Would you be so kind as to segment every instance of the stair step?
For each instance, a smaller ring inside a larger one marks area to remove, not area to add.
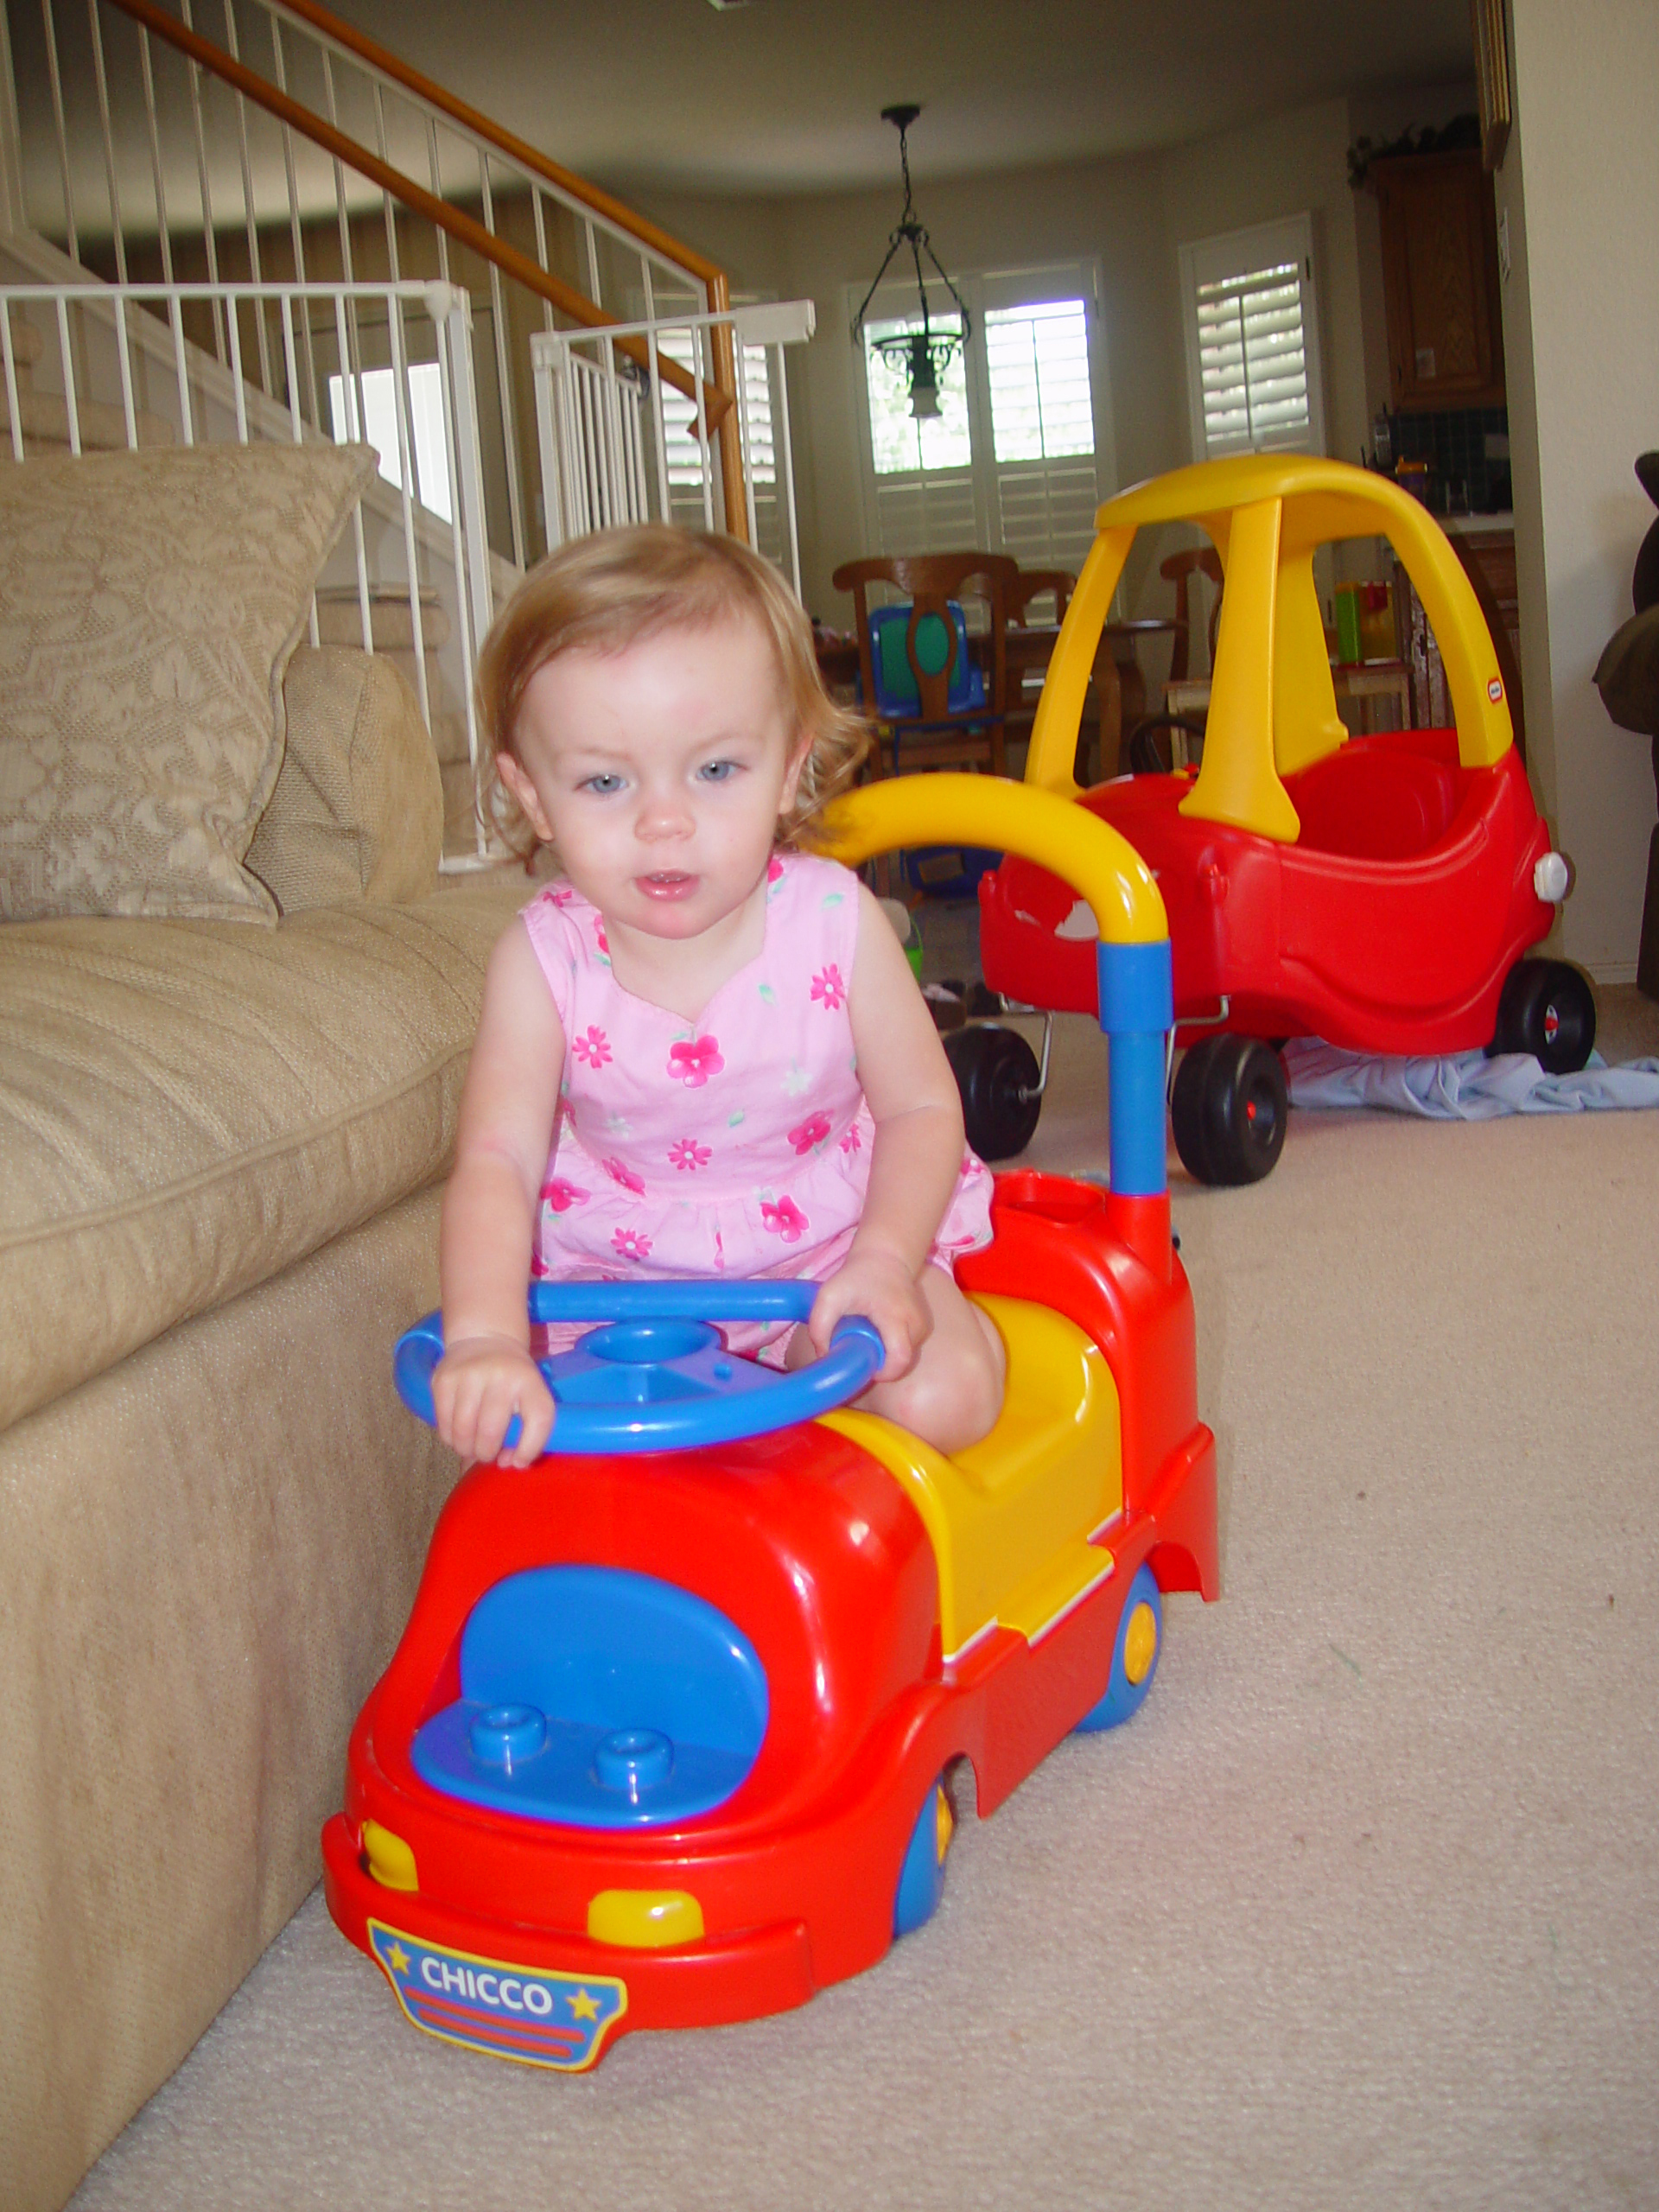
[[[413,626],[407,591],[399,586],[370,587],[371,632],[376,650],[413,655]],[[359,599],[356,585],[326,587],[316,593],[320,643],[361,645],[362,637]],[[442,647],[450,639],[451,626],[435,587],[426,586],[420,592],[423,641],[429,652]],[[413,680],[412,664],[404,671]]]
[[[40,358],[44,349],[45,341],[38,329],[25,319],[13,320],[11,329],[14,361],[19,369],[30,368]]]
[[[68,448],[70,442],[67,405],[61,395],[21,388],[18,394],[19,424],[24,442]],[[80,398],[77,409],[79,439],[83,450],[125,450],[128,443],[124,415],[120,407]],[[143,410],[136,410],[135,423],[140,447],[168,447],[177,442],[173,424]],[[0,376],[0,435],[9,436],[11,428],[10,413],[3,380]]]

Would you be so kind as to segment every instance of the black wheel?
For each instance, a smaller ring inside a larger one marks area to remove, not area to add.
[[[1499,1002],[1493,1052],[1532,1054],[1548,1074],[1576,1072],[1586,1065],[1595,1041],[1596,1007],[1589,983],[1578,969],[1560,962],[1526,958],[1516,963],[1505,980]]]
[[[1211,1035],[1187,1049],[1176,1071],[1171,1096],[1171,1126],[1179,1157],[1194,1179],[1207,1185],[1222,1179],[1211,1168],[1206,1119],[1204,1109],[1207,1070],[1219,1038]]]
[[[943,1039],[961,1096],[967,1142],[983,1160],[997,1161],[1022,1152],[1034,1133],[1040,1113],[1039,1072],[1037,1059],[1025,1039],[1014,1031],[995,1024],[982,1023],[957,1030]]]
[[[1194,1179],[1211,1185],[1235,1185],[1260,1180],[1271,1172],[1283,1146],[1289,1099],[1284,1069],[1276,1052],[1260,1039],[1224,1033],[1203,1040],[1187,1053],[1178,1072],[1172,1097],[1172,1122],[1178,1154]]]

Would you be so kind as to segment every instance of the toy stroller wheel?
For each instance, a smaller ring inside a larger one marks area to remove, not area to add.
[[[1198,1179],[1216,1185],[1236,1185],[1259,1180],[1270,1173],[1282,1147],[1288,1112],[1288,1091],[1284,1069],[1277,1053],[1260,1039],[1226,1034],[1206,1039],[1188,1053],[1177,1076],[1172,1100],[1172,1119],[1178,1150],[1184,1163]]]
[[[943,1892],[944,1859],[954,1830],[954,1817],[940,1777],[929,1789],[919,1811],[902,1863],[894,1903],[893,1933],[897,1939],[924,1925],[936,1910]]]
[[[1021,1152],[1030,1141],[1040,1116],[1039,1071],[1037,1058],[1024,1039],[1011,1029],[988,1023],[962,1028],[943,1040],[960,1093],[968,1144],[986,1161],[1001,1160]]]
[[[1517,963],[1505,980],[1498,1007],[1494,1052],[1532,1054],[1551,1075],[1575,1072],[1586,1066],[1594,1045],[1597,1012],[1590,985],[1578,969],[1560,962],[1529,959]]]
[[[1080,1732],[1094,1732],[1120,1725],[1136,1713],[1150,1691],[1161,1649],[1161,1598],[1150,1564],[1143,1563],[1131,1583],[1120,1619],[1106,1694],[1077,1725]]]

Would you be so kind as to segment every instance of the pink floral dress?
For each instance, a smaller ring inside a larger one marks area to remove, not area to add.
[[[762,951],[716,990],[696,1022],[634,995],[613,979],[601,913],[565,883],[550,885],[522,914],[567,1039],[559,1112],[540,1205],[533,1267],[551,1280],[772,1274],[823,1281],[842,1262],[863,1211],[874,1127],[859,1079],[847,1005],[859,919],[856,878],[839,863],[785,853],[771,860]],[[930,1256],[944,1264],[989,1242],[990,1176],[968,1152]],[[788,1325],[733,1325],[723,1331],[734,1350],[750,1351],[788,1335]]]

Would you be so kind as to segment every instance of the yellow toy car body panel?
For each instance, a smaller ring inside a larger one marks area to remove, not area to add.
[[[1122,1428],[1117,1387],[1099,1348],[1084,1330],[1053,1309],[1021,1300],[986,1294],[976,1297],[1004,1339],[1008,1362],[1004,1404],[995,1426],[982,1440],[949,1459],[881,1417],[847,1408],[821,1416],[823,1423],[856,1442],[888,1468],[909,1495],[928,1531],[938,1564],[942,1654],[950,1661],[993,1624],[1016,1630],[1034,1643],[1114,1569],[1113,1554],[1093,1541],[1122,1510]]]
[[[1096,514],[1096,537],[1063,623],[1036,717],[1027,766],[1027,782],[1070,798],[1078,791],[1072,774],[1077,725],[1103,626],[1137,530],[1178,521],[1195,523],[1212,537],[1225,572],[1205,760],[1180,811],[1286,842],[1295,842],[1301,826],[1281,779],[1334,752],[1348,734],[1338,714],[1312,557],[1322,543],[1381,535],[1392,545],[1416,589],[1441,651],[1464,768],[1496,766],[1513,746],[1513,726],[1491,637],[1471,587],[1440,531],[1420,503],[1385,479],[1346,464],[1304,455],[1259,454],[1197,464],[1136,487],[1103,504]]]

